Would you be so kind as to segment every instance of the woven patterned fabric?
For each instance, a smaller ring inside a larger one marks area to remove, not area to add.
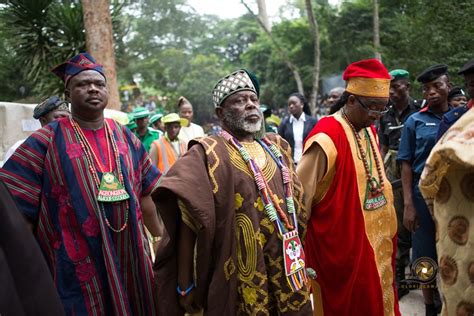
[[[253,91],[258,94],[254,85],[250,77],[246,71],[241,69],[228,75],[220,80],[219,81],[214,88],[213,93],[213,101],[215,107],[220,106],[223,101],[229,96],[239,91],[248,90]]]

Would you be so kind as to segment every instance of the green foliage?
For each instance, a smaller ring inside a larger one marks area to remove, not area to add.
[[[53,94],[61,94],[63,90],[62,82],[50,72],[52,68],[78,53],[86,50],[85,41],[85,34],[83,24],[82,8],[79,1],[39,0],[10,0],[5,6],[0,8],[0,20],[2,25],[3,47],[6,53],[0,63],[14,64],[9,67],[5,67],[6,78],[12,78],[11,84],[3,90],[6,95],[18,97],[18,90],[21,86],[26,87],[27,94],[19,97],[34,96],[34,100],[38,101]],[[112,1],[112,17],[116,42],[121,43],[120,39],[123,35],[124,27],[118,19],[122,5]],[[123,51],[119,45],[118,54]]]
[[[449,65],[450,79],[457,85],[462,85],[462,78],[456,74],[460,67],[469,60],[473,58],[474,43],[471,39],[474,32],[474,25],[470,22],[474,13],[474,8],[471,1],[466,0],[454,1],[442,1],[438,0],[428,1],[416,1],[412,0],[394,1],[384,0],[381,5],[385,8],[393,7],[393,10],[385,10],[386,18],[382,26],[386,30],[381,38],[382,43],[384,60],[388,68],[405,68],[410,71],[413,81],[422,70],[435,63],[443,63]],[[415,81],[412,91],[419,96],[421,89],[419,84]]]
[[[196,120],[201,122],[208,121],[211,119],[214,113],[214,108],[211,97],[212,90],[217,81],[222,77],[224,72],[220,65],[220,58],[216,55],[204,55],[198,54],[193,56],[189,63],[190,67],[177,89],[177,96],[184,95],[193,104]],[[176,97],[174,104],[177,104],[177,99]]]
[[[153,0],[128,2],[112,0],[112,11],[118,79],[121,84],[128,85],[136,78],[141,78],[139,82],[145,100],[148,95],[168,96],[167,108],[174,111],[177,98],[182,94],[194,104],[197,121],[208,120],[213,114],[211,91],[217,79],[235,69],[246,68],[256,73],[261,82],[261,101],[274,107],[285,106],[288,94],[296,91],[296,83],[281,54],[253,17],[247,14],[237,19],[222,20],[215,16],[198,14],[183,0]],[[80,0],[11,0],[0,6],[0,75],[5,78],[0,85],[0,99],[5,100],[17,100],[30,94],[38,98],[60,91],[62,85],[48,70],[86,47]],[[474,7],[469,0],[380,0],[380,36],[383,61],[389,69],[404,68],[410,71],[412,81],[425,68],[434,63],[445,63],[449,65],[452,80],[459,85],[463,81],[455,73],[472,55],[474,43],[470,40],[474,31],[474,26],[469,22],[474,13]],[[330,6],[326,0],[313,0],[314,12],[319,25],[321,56],[320,77],[341,73],[353,61],[373,57],[373,15],[372,0],[343,1],[339,7]],[[313,48],[303,0],[293,0],[288,2],[280,20],[272,26],[272,34],[300,71],[305,91],[310,92],[313,67]],[[419,97],[419,85],[413,81],[413,93]],[[297,17],[285,18],[287,11],[293,12]]]
[[[85,37],[82,25],[82,10],[80,6],[73,3],[66,5],[50,0],[11,0],[8,4],[0,13],[0,18],[5,26],[6,46],[10,51],[14,52],[14,59],[20,68],[19,76],[29,83],[38,100],[53,93],[58,93],[61,89],[60,82],[48,71],[72,55],[85,49]]]

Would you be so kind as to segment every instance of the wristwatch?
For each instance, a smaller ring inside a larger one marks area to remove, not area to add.
[[[153,236],[152,235],[151,240],[153,244],[156,243],[161,240],[161,236]]]

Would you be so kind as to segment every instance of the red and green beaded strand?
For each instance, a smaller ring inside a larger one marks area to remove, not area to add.
[[[259,142],[275,161],[279,167],[282,173],[283,183],[285,190],[285,200],[287,207],[288,213],[293,215],[293,221],[295,226],[291,225],[288,218],[285,213],[281,208],[272,191],[262,172],[245,148],[239,143],[237,139],[225,131],[221,131],[221,136],[229,142],[240,154],[243,159],[247,164],[252,173],[264,205],[265,212],[270,221],[275,222],[282,236],[284,230],[293,230],[297,224],[294,202],[291,187],[291,179],[289,171],[283,162],[281,153],[274,144],[269,141],[268,139],[264,138]],[[284,226],[280,223],[283,222]]]
[[[376,179],[372,175],[369,167],[366,153],[363,150],[361,137],[357,132],[355,128],[347,116],[344,110],[342,110],[342,116],[348,124],[353,132],[355,136],[359,152],[360,152],[364,167],[368,184],[370,189],[373,194],[381,194],[384,190],[384,181],[382,169],[381,164],[376,153],[375,147],[370,137],[369,136],[367,140],[371,146],[367,149],[372,151],[374,158],[376,166],[377,172],[379,178],[380,186],[377,186]]]

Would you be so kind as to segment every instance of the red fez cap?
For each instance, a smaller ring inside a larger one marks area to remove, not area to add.
[[[346,69],[343,74],[343,78],[347,83],[346,91],[357,95],[371,97],[388,97],[391,77],[385,66],[377,59],[368,59],[351,63]]]

